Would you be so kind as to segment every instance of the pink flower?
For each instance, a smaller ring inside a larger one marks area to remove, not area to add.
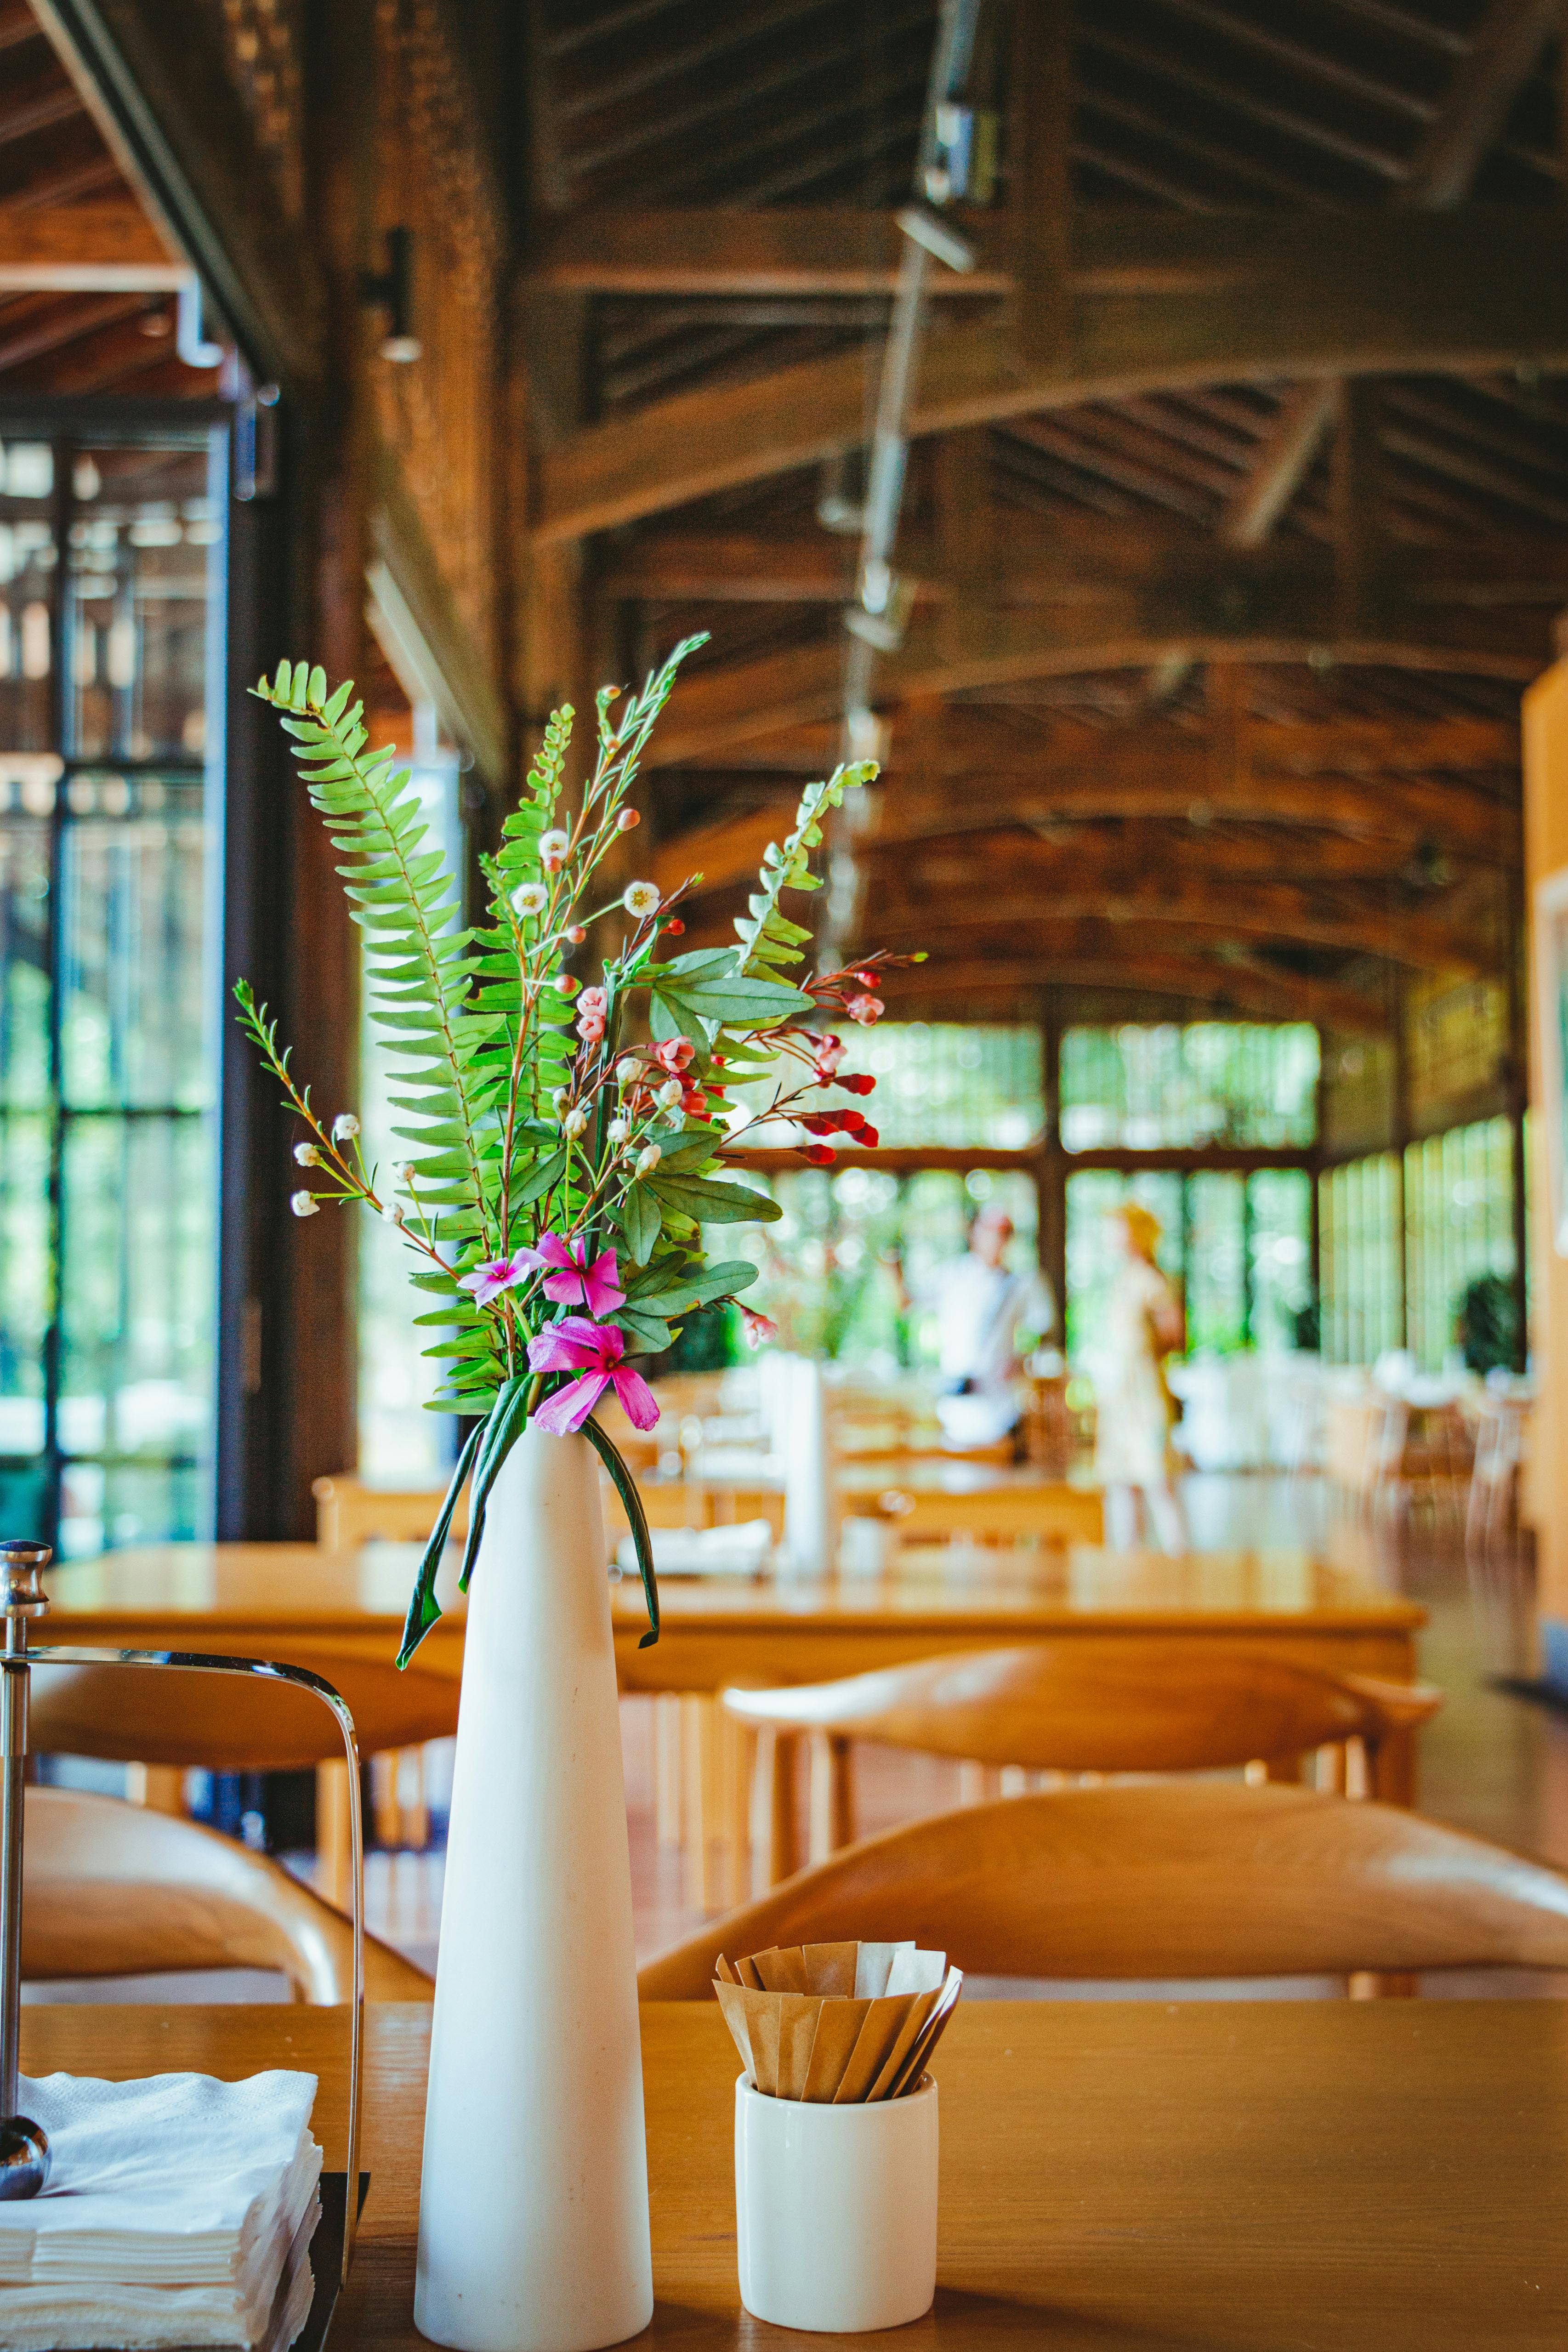
[[[776,1339],[778,1328],[773,1319],[743,1307],[740,1309],[746,1343],[753,1349]]]
[[[680,1076],[694,1059],[695,1048],[691,1040],[684,1036],[678,1036],[665,1041],[654,1049],[654,1058],[661,1067],[672,1076]]]
[[[824,1083],[837,1072],[847,1050],[842,1039],[836,1034],[828,1034],[822,1038],[816,1048],[816,1069],[819,1083]]]
[[[861,1025],[870,1025],[881,1017],[886,1009],[884,1003],[874,995],[866,993],[858,995],[849,1001],[846,1008],[849,1017]]]
[[[607,993],[603,987],[595,986],[584,990],[579,1000],[579,1015],[591,1015],[603,1021],[607,1015],[608,1004]]]
[[[639,1374],[624,1367],[625,1336],[616,1326],[593,1323],[582,1318],[565,1318],[529,1342],[529,1368],[535,1372],[571,1371],[581,1374],[535,1409],[534,1424],[550,1433],[565,1434],[580,1429],[606,1389],[611,1386],[635,1428],[650,1429],[659,1418],[658,1407],[648,1386]]]
[[[602,1316],[623,1305],[626,1295],[619,1286],[616,1251],[605,1250],[589,1265],[585,1242],[577,1236],[568,1240],[552,1232],[542,1235],[538,1251],[520,1251],[515,1255],[532,1267],[546,1271],[542,1287],[546,1297],[557,1303],[584,1304],[592,1316]]]
[[[584,1013],[578,1018],[577,1032],[584,1045],[593,1045],[601,1042],[605,1033],[605,1023],[604,1018]]]
[[[540,1262],[534,1252],[521,1248],[510,1257],[484,1263],[458,1279],[458,1286],[470,1292],[480,1307],[486,1306],[503,1292],[522,1283]]]

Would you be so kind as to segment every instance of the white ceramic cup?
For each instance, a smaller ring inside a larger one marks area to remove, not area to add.
[[[870,2103],[827,2105],[767,2096],[741,2076],[736,2084],[735,2138],[737,2229],[741,2297],[747,2311],[763,2321],[802,2330],[850,2333],[897,2326],[918,2319],[931,2307],[935,2289],[938,2191],[938,2105],[936,2083],[929,2077],[909,2096]]]

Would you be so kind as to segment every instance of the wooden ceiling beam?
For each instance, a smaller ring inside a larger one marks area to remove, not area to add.
[[[1368,621],[1355,636],[1337,635],[1327,585],[1310,593],[1303,579],[1288,596],[1255,603],[1238,582],[1230,599],[1109,590],[1053,609],[944,613],[934,625],[917,618],[900,650],[879,664],[878,698],[882,707],[1099,671],[1149,670],[1175,656],[1199,662],[1392,667],[1529,683],[1552,658],[1548,621],[1518,613],[1426,610]],[[835,638],[700,672],[687,682],[644,761],[649,766],[687,764],[714,751],[839,714],[842,699],[841,650]]]
[[[1490,937],[1445,919],[1426,908],[1375,909],[1338,901],[1323,889],[1282,883],[1225,883],[1184,878],[1170,884],[1163,876],[1127,872],[1114,890],[1083,889],[1053,882],[1035,895],[1009,898],[992,889],[935,893],[928,901],[892,900],[884,890],[877,899],[877,941],[895,950],[941,953],[944,944],[992,931],[994,953],[1044,946],[1064,925],[1094,924],[1119,937],[1129,970],[1136,963],[1143,930],[1205,930],[1232,941],[1293,945],[1374,957],[1422,970],[1450,970],[1473,976],[1494,972],[1504,960]]]
[[[63,292],[175,291],[193,276],[187,262],[171,256],[148,217],[135,203],[129,201],[25,209],[0,207],[0,293],[37,290]]]
[[[1568,362],[1568,277],[1561,268],[1562,226],[1551,210],[1469,208],[1440,215],[1407,211],[1164,216],[1152,209],[1121,217],[1121,251],[1152,270],[1162,256],[1188,275],[1179,290],[1075,290],[1073,346],[1058,362],[1025,368],[1003,321],[934,324],[909,423],[914,436],[1165,388],[1283,377],[1507,369],[1527,359],[1557,366]],[[574,538],[842,453],[864,438],[865,352],[855,350],[742,382],[700,387],[582,430],[540,461],[536,530],[546,541]]]
[[[735,209],[595,210],[542,226],[539,249],[526,274],[530,283],[551,289],[643,297],[812,296],[891,295],[905,242],[893,213],[826,206]],[[996,213],[956,214],[952,224],[981,251],[974,271],[962,274],[947,269],[931,272],[931,291],[939,295],[999,295],[1012,285],[1012,271],[1001,256]]]
[[[1511,719],[1452,717],[1432,719],[1248,720],[1248,744],[1253,765],[1296,774],[1444,771],[1517,772],[1520,755],[1519,724]],[[974,772],[1037,781],[1116,755],[1124,739],[1121,728],[1068,724],[1042,712],[1033,723],[1024,715],[984,707],[910,705],[893,714],[883,767],[889,779],[956,777]],[[840,755],[840,732],[835,720],[795,725],[691,759],[685,764],[799,776],[826,773]],[[1201,730],[1162,722],[1139,726],[1137,737],[1151,756],[1185,757]]]
[[[933,958],[927,965],[886,974],[878,984],[895,1018],[930,996],[942,996],[963,1003],[1054,987],[1134,990],[1189,1000],[1226,1013],[1272,1021],[1306,1020],[1337,1033],[1383,1036],[1393,1027],[1387,1008],[1376,999],[1338,983],[1282,972],[1263,972],[1251,963],[1203,961],[1173,955],[1068,951],[1058,956]]]
[[[1115,522],[1081,515],[1050,516],[1008,508],[992,537],[984,574],[988,603],[1003,605],[1049,602],[1076,588],[1101,589],[1109,583],[1189,583],[1220,593],[1240,582],[1252,593],[1329,579],[1333,562],[1328,548],[1293,543],[1254,553],[1227,552],[1183,527],[1159,521]],[[854,587],[854,544],[830,532],[700,531],[668,529],[608,544],[597,583],[601,596],[647,601],[840,605]],[[1568,539],[1544,529],[1536,532],[1492,533],[1447,544],[1380,548],[1379,573],[1404,599],[1426,605],[1538,604],[1557,609],[1568,597]],[[931,534],[913,530],[900,539],[900,564],[921,602],[946,602],[969,588]],[[1491,469],[1484,487],[1519,488],[1514,479]],[[1568,518],[1550,503],[1542,510],[1552,520]]]

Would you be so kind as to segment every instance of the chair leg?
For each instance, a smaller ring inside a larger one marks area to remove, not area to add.
[[[679,1694],[663,1691],[653,1696],[654,1772],[656,1831],[658,1843],[664,1848],[679,1847],[682,1834],[681,1706]]]
[[[854,1839],[854,1813],[850,1742],[840,1735],[814,1732],[810,1736],[810,1780],[808,1854],[812,1864],[824,1861]]]
[[[316,1829],[318,1892],[341,1909],[350,1909],[353,1901],[348,1771],[347,1759],[321,1762],[316,1769]]]
[[[128,1801],[145,1809],[177,1817],[187,1817],[188,1808],[185,1798],[185,1772],[184,1768],[132,1764],[127,1767],[126,1795]]]
[[[767,1727],[759,1733],[752,1776],[752,1832],[753,1852],[762,1857],[765,1891],[793,1874],[797,1865],[797,1828],[795,1793],[797,1735]]]

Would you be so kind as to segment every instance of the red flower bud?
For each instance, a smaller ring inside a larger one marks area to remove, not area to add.
[[[861,1129],[859,1139],[862,1147],[868,1149],[876,1149],[879,1141],[879,1133],[876,1128],[867,1124]]]
[[[819,1166],[829,1166],[834,1164],[836,1156],[831,1147],[825,1144],[818,1143],[805,1147],[803,1155],[809,1164]]]
[[[684,936],[686,927],[683,920],[678,918],[673,918],[663,927],[667,936],[676,937]]]

